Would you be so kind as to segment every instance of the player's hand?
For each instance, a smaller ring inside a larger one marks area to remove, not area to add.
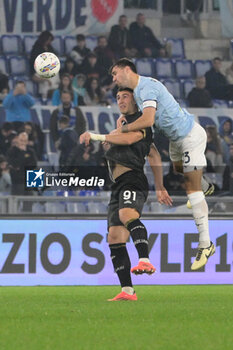
[[[163,188],[159,190],[156,190],[156,193],[157,199],[160,204],[164,204],[168,206],[172,206],[173,201],[171,197],[169,195],[166,189],[164,188]]]
[[[91,138],[90,133],[88,132],[84,132],[86,133],[81,134],[79,139],[80,143],[80,144],[85,143],[85,146],[89,145]]]
[[[117,120],[117,128],[121,128],[122,127],[122,123],[123,121],[127,122],[126,118],[124,117],[126,116],[121,115]]]
[[[120,132],[121,134],[120,129],[116,129],[112,130],[109,134],[120,134]]]

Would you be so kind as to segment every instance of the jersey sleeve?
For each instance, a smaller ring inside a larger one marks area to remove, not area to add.
[[[152,79],[147,82],[147,84],[142,88],[141,92],[141,96],[143,107],[143,109],[149,107],[154,107],[156,110],[157,108],[157,100],[159,95],[159,91],[157,87],[156,86],[156,80],[152,80]]]

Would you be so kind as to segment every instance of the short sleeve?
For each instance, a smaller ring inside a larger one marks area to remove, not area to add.
[[[159,91],[156,85],[156,80],[151,79],[147,81],[146,85],[142,88],[140,92],[142,103],[143,109],[149,107],[155,107],[153,108],[157,109],[157,102],[159,94]]]

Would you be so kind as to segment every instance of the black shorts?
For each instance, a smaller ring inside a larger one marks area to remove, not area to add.
[[[135,208],[141,217],[142,209],[148,195],[148,182],[146,177],[143,172],[138,172],[133,170],[127,172],[123,174],[117,178],[115,183],[111,187],[112,192],[108,208],[108,228],[112,226],[124,226],[120,220],[119,215],[119,209],[126,208]]]

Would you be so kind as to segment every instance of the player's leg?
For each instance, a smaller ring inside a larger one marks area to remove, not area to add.
[[[131,265],[129,257],[126,246],[126,242],[129,236],[128,230],[124,227],[120,221],[118,213],[118,202],[114,198],[113,194],[109,205],[108,216],[108,229],[109,231],[108,236],[108,240],[112,262],[113,264],[114,270],[117,274],[121,285],[122,291],[114,298],[108,301],[129,300],[138,300],[132,284],[130,271]]]
[[[142,209],[147,197],[147,192],[148,184],[147,179],[143,173],[139,175],[132,173],[132,176],[122,188],[119,195],[119,216],[120,220],[130,233],[131,236],[138,253],[139,259],[139,264],[135,267],[131,269],[131,273],[140,274],[144,273],[151,274],[155,272],[155,268],[150,262],[149,258],[148,245],[148,237],[146,228],[140,219]]]
[[[199,235],[199,239],[198,252],[195,260],[191,268],[195,270],[199,269],[206,264],[209,257],[214,254],[215,250],[214,244],[210,241],[208,219],[208,206],[203,192],[201,183],[202,181],[202,170],[204,166],[206,166],[205,152],[206,144],[206,134],[204,130],[197,122],[189,135],[178,144],[178,148],[182,153],[183,170],[185,181],[186,192],[192,208],[193,215]]]
[[[214,183],[213,185],[202,173],[201,182],[201,189],[203,192],[205,196],[209,196],[213,194],[215,189]],[[183,174],[183,161],[181,160],[179,161],[175,161],[173,162],[173,166],[174,170],[178,173]],[[192,208],[191,205],[190,201],[188,199],[187,204],[187,208],[190,209]]]

